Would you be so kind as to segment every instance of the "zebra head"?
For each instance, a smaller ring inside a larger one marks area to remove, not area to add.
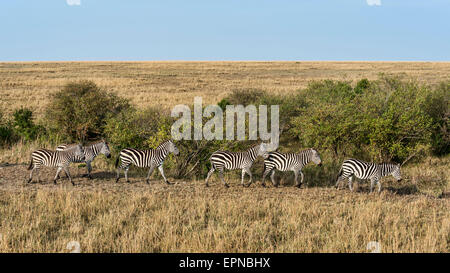
[[[100,148],[100,153],[104,154],[107,158],[111,158],[111,155],[109,147],[107,142],[105,141],[107,140],[103,140],[102,143],[101,150]]]
[[[400,170],[400,166],[401,166],[400,164],[396,164],[393,169],[391,173],[391,174],[399,183],[402,179],[401,173]]]
[[[169,139],[168,144],[169,144],[168,147],[169,152],[174,154],[175,155],[179,155],[179,150],[171,139],[170,141]]]
[[[319,154],[317,150],[313,149],[311,149],[311,153],[310,158],[311,156],[311,161],[312,161],[319,166],[322,166],[322,161]]]
[[[271,144],[267,143],[262,142],[257,149],[257,156],[261,156],[265,157],[268,156],[268,150],[270,149],[270,145]]]

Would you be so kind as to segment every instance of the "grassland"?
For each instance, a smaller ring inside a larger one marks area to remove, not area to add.
[[[67,180],[63,180],[56,186],[51,182],[55,169],[44,169],[41,174],[42,182],[29,184],[24,183],[28,174],[26,167],[30,152],[37,143],[18,143],[9,149],[0,151],[0,252],[68,252],[67,245],[70,241],[79,241],[81,252],[341,252],[368,252],[367,245],[370,241],[380,242],[382,252],[449,252],[450,234],[450,201],[449,196],[450,158],[429,158],[420,163],[406,166],[403,171],[405,179],[401,184],[388,179],[383,181],[382,194],[368,194],[367,183],[361,183],[354,194],[345,189],[337,190],[326,185],[315,186],[313,180],[303,189],[292,188],[292,174],[277,175],[284,185],[279,188],[263,188],[257,183],[248,188],[241,188],[234,175],[228,174],[227,179],[231,180],[231,188],[225,189],[215,176],[211,188],[205,188],[202,181],[175,181],[177,185],[165,186],[157,174],[150,185],[144,184],[142,172],[132,172],[131,183],[114,183],[114,173],[107,169],[104,156],[94,162],[94,180],[79,177],[85,171],[72,166],[71,171],[77,184],[74,188]],[[234,89],[258,88],[281,94],[287,94],[306,85],[311,79],[328,79],[351,80],[363,78],[374,79],[381,73],[400,74],[428,84],[434,84],[450,78],[450,63],[326,62],[136,62],[122,63],[73,62],[69,63],[0,63],[0,109],[6,114],[23,105],[32,108],[40,117],[51,93],[58,90],[70,80],[90,79],[106,89],[128,98],[137,106],[158,105],[167,108],[180,103],[191,104],[194,96],[202,96],[205,103],[215,103]]]
[[[194,96],[202,96],[205,103],[216,103],[226,95],[236,89],[256,88],[279,94],[286,94],[306,86],[309,81],[322,79],[353,80],[364,78],[376,79],[380,73],[390,73],[416,79],[420,82],[433,84],[450,78],[450,63],[422,62],[63,62],[59,63],[0,63],[0,91],[1,95],[0,108],[6,113],[25,105],[40,114],[45,108],[48,102],[49,95],[60,89],[69,81],[84,79],[93,81],[100,86],[119,95],[130,99],[137,106],[143,106],[156,105],[168,108],[181,103],[186,104],[192,104]]]

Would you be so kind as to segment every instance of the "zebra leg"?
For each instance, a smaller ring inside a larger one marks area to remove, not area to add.
[[[87,172],[87,174],[85,174],[81,177],[89,177],[87,178],[92,179],[91,174],[90,174],[92,170],[91,162],[89,161],[90,162],[86,162]]]
[[[246,173],[245,169],[242,169],[241,180],[241,185],[244,186],[244,181],[245,173]]]
[[[350,191],[354,192],[353,191],[353,187],[352,183],[353,179],[353,176],[349,176],[348,179],[348,184]]]
[[[62,169],[62,167],[58,167],[56,174],[54,178],[54,184],[56,185],[58,183],[56,182],[59,177],[59,174]]]
[[[30,183],[32,180],[33,173],[36,168],[35,166],[31,171],[30,174],[29,178],[27,182],[28,183]]]
[[[270,175],[272,183],[275,187],[278,187],[279,183],[275,181],[275,169],[273,169],[271,173],[271,177]]]
[[[380,180],[377,180],[378,189],[378,193],[382,192],[381,191],[381,185]]]
[[[372,178],[370,179],[371,183],[370,188],[370,193],[374,192],[373,191],[373,188],[375,184],[376,182],[377,184],[377,179],[376,178]]]
[[[127,183],[129,183],[128,176],[127,174],[129,169],[129,166],[128,166],[124,169],[124,173],[125,177]]]
[[[229,185],[225,182],[223,172],[223,168],[222,170],[220,169],[217,171],[219,172],[219,176],[223,183],[226,188],[229,188]]]
[[[268,174],[272,171],[272,169],[268,169],[267,167],[263,173],[262,181],[261,185],[264,187],[266,186],[265,183],[265,179]]]
[[[295,183],[295,187],[299,187],[299,185],[302,185],[298,183],[298,172],[294,170],[294,175],[295,175],[294,179]]]
[[[296,185],[299,189],[303,183],[304,179],[304,175],[302,171],[300,169],[299,173],[301,177],[300,183],[297,183]],[[297,178],[296,179],[297,181]]]
[[[149,184],[150,184],[150,177],[153,171],[155,166],[153,165],[151,165],[149,169],[149,171],[146,178],[146,183]]]
[[[119,180],[120,178],[120,171],[121,167],[119,166],[118,165],[116,172],[116,184]]]
[[[338,177],[335,184],[335,188],[338,189],[339,189],[339,182],[340,182],[342,178],[343,177],[339,176]]]
[[[158,168],[158,169],[160,172],[165,182],[169,185],[174,184],[170,182],[166,179],[166,178],[164,174],[163,167],[163,165],[160,165]]]
[[[208,181],[210,177],[213,173],[214,173],[215,169],[213,165],[212,167],[208,173],[205,181],[205,186],[207,187],[209,186]]]
[[[253,184],[252,183],[252,174],[249,168],[247,171],[247,172],[249,175],[250,176],[249,181],[249,185]]]
[[[74,187],[75,185],[75,184],[72,179],[70,175],[68,167],[64,167],[64,171],[67,176],[68,177],[70,182],[71,182]]]
[[[249,187],[252,183],[252,174],[249,168],[245,168],[247,169],[243,169],[242,172],[242,186],[247,187]],[[248,174],[250,178],[249,179],[248,185],[246,186],[244,185],[244,181],[245,173],[247,173]]]

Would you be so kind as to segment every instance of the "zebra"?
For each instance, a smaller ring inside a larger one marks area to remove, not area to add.
[[[253,182],[252,181],[252,174],[250,170],[256,158],[263,155],[267,153],[267,150],[270,144],[264,143],[256,145],[244,152],[215,151],[211,156],[210,161],[212,166],[210,170],[207,175],[205,182],[206,187],[209,187],[208,181],[211,175],[212,175],[216,169],[219,173],[220,178],[224,184],[224,186],[228,188],[229,186],[225,181],[223,177],[223,173],[224,169],[232,170],[237,169],[242,169],[242,174],[241,183],[244,187],[244,179],[246,172],[250,177],[249,183]]]
[[[149,171],[145,181],[149,184],[149,179],[155,167],[157,167],[161,174],[165,182],[170,185],[171,183],[166,178],[164,174],[163,168],[163,164],[165,159],[170,152],[177,156],[180,152],[172,140],[167,140],[159,145],[156,149],[141,150],[130,148],[126,148],[120,151],[120,153],[116,161],[115,166],[117,169],[116,184],[119,180],[120,176],[120,169],[124,169],[124,171],[126,182],[128,182],[128,178],[127,173],[131,164],[142,168],[149,167]],[[119,160],[121,161],[121,165],[119,167]]]
[[[105,140],[102,140],[102,141],[89,145],[83,147],[84,151],[84,155],[85,157],[84,159],[78,158],[74,161],[72,162],[76,163],[80,163],[85,162],[86,164],[87,170],[87,174],[82,175],[82,177],[87,177],[92,180],[91,174],[92,168],[91,163],[95,158],[98,154],[104,154],[107,158],[111,158],[111,155],[110,150],[108,144]],[[56,150],[58,151],[62,151],[66,149],[72,145],[63,144],[58,146],[57,146]]]
[[[378,192],[382,191],[381,190],[381,185],[379,181],[383,177],[391,175],[398,181],[402,181],[402,177],[400,171],[401,164],[382,163],[380,164],[365,162],[361,160],[355,159],[345,159],[341,167],[340,171],[338,175],[335,187],[338,188],[339,182],[347,177],[348,179],[349,190],[353,191],[352,181],[354,176],[360,179],[370,179],[371,182],[370,191],[372,193],[375,182],[378,186]]]
[[[278,187],[278,183],[276,183],[274,178],[275,170],[283,171],[293,171],[295,176],[296,187],[300,188],[304,180],[304,175],[302,171],[301,172],[302,168],[312,161],[319,166],[322,166],[322,161],[319,154],[317,150],[312,148],[310,149],[304,150],[298,153],[289,153],[271,152],[266,155],[264,162],[264,168],[262,180],[262,186],[265,187],[265,180],[266,176],[270,174],[271,179],[272,183],[275,187]],[[298,174],[300,174],[301,178],[300,182],[298,182]]]
[[[32,152],[31,156],[31,160],[29,165],[28,170],[31,170],[30,176],[27,182],[29,184],[32,180],[33,172],[36,170],[38,173],[38,182],[40,182],[39,173],[39,169],[42,165],[50,167],[57,167],[57,171],[53,181],[55,185],[57,180],[59,177],[59,173],[63,169],[73,186],[74,184],[70,175],[69,171],[68,166],[71,162],[75,162],[78,158],[85,159],[83,145],[79,144],[66,149],[62,151],[55,151],[44,149],[39,149]]]

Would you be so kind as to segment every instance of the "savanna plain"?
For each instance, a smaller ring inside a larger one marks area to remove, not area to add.
[[[130,183],[115,183],[115,171],[102,154],[93,164],[93,180],[81,176],[85,171],[84,166],[71,165],[70,171],[76,185],[72,186],[66,178],[54,185],[52,180],[56,169],[44,168],[41,172],[41,182],[26,183],[29,173],[27,169],[31,152],[38,145],[19,142],[0,150],[0,252],[69,252],[79,247],[79,252],[369,252],[374,250],[369,242],[377,242],[381,252],[449,252],[450,234],[450,187],[450,156],[427,156],[419,161],[413,161],[402,169],[404,181],[398,182],[391,178],[382,179],[382,193],[369,193],[368,182],[359,181],[354,192],[350,192],[344,185],[339,189],[334,188],[334,180],[316,185],[312,174],[300,189],[293,187],[292,173],[277,173],[276,179],[281,181],[281,186],[262,188],[258,180],[246,189],[240,185],[238,172],[227,172],[225,177],[230,183],[230,188],[223,187],[217,175],[213,175],[210,187],[206,188],[203,179],[170,179],[175,185],[166,185],[158,174],[153,176],[150,184],[145,184],[145,172],[135,171],[131,173]],[[381,73],[388,73],[431,85],[450,80],[450,63],[416,62],[53,62],[0,63],[0,110],[6,116],[22,106],[33,110],[37,121],[41,118],[52,94],[61,89],[68,81],[91,80],[103,89],[128,99],[138,108],[152,106],[167,110],[178,104],[191,105],[195,96],[202,96],[204,104],[215,104],[236,89],[262,89],[271,94],[287,95],[307,86],[309,81],[327,79],[347,81],[355,81],[364,78],[375,81]],[[256,172],[260,172],[262,160],[255,162]],[[317,165],[308,165],[306,169],[319,169]],[[303,148],[289,147],[293,152]]]

